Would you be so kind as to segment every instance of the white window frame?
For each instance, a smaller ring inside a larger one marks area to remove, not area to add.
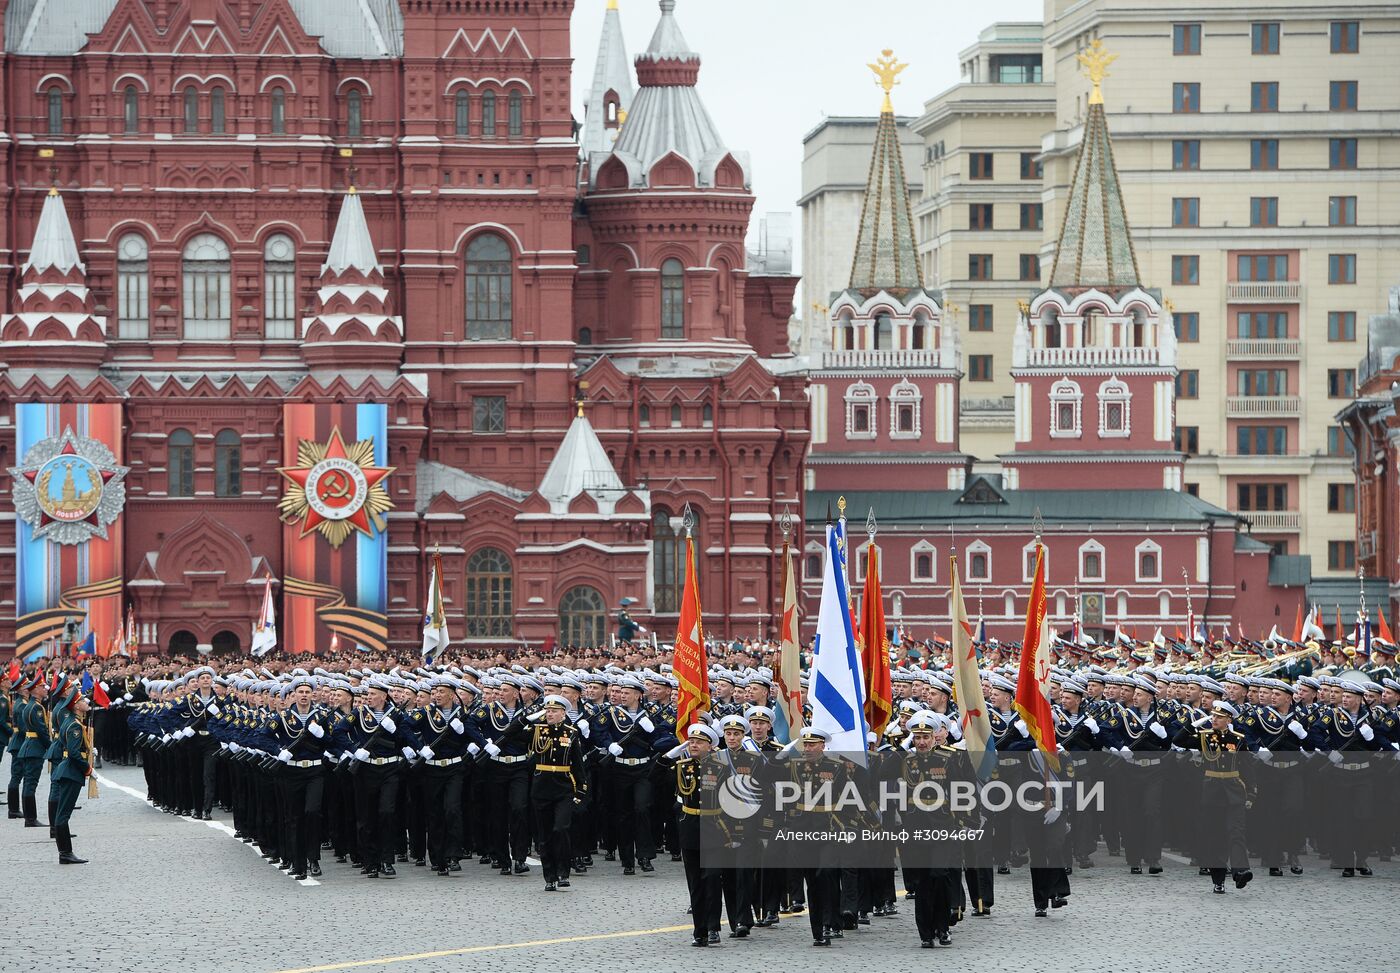
[[[821,543],[814,541],[808,543],[802,551],[802,580],[807,581],[822,581],[822,576],[821,572],[824,566],[825,549]],[[810,576],[806,574],[807,558],[814,554],[818,556],[820,566],[817,576]]]
[[[1135,579],[1138,583],[1157,582],[1162,581],[1162,549],[1155,541],[1145,540],[1134,548],[1134,573]],[[1145,553],[1153,553],[1156,557],[1157,571],[1155,576],[1147,576],[1141,573],[1141,555]]]
[[[1131,433],[1131,393],[1126,383],[1114,377],[1103,383],[1098,389],[1099,438],[1129,438]],[[1112,403],[1121,403],[1123,412],[1123,424],[1121,430],[1108,430],[1106,423],[1108,407]]]
[[[1052,438],[1082,438],[1083,391],[1077,383],[1067,377],[1054,382],[1049,393],[1050,403],[1049,433]],[[1059,406],[1066,403],[1073,405],[1073,425],[1071,429],[1061,429],[1059,425]]]
[[[847,388],[845,394],[846,440],[875,440],[878,436],[878,393],[874,387],[864,382],[857,382]],[[869,428],[865,431],[855,432],[853,420],[857,404],[869,406]]]
[[[918,440],[921,436],[922,393],[917,386],[905,379],[891,388],[889,395],[890,403],[889,434],[891,439]],[[913,408],[912,432],[900,431],[898,419],[899,408],[905,404]]]
[[[1021,548],[1021,564],[1024,583],[1031,583],[1034,578],[1034,563],[1033,556],[1035,552],[1035,541],[1033,540]],[[1050,574],[1050,546],[1045,545],[1043,560],[1047,582]]]
[[[1104,582],[1106,576],[1106,554],[1104,546],[1095,540],[1091,539],[1080,546],[1078,552],[1080,581]],[[1097,554],[1099,558],[1099,572],[1097,576],[1090,575],[1086,569],[1086,555],[1091,553]]]
[[[935,546],[926,540],[921,540],[910,549],[910,579],[916,583],[937,583],[937,551]],[[918,557],[927,553],[930,557],[930,575],[921,577],[917,570]]]
[[[975,541],[966,546],[964,554],[966,566],[966,581],[970,583],[990,583],[993,569],[992,558],[992,549],[985,542]],[[976,576],[972,575],[973,565],[973,555],[981,553],[986,555],[986,566],[987,570],[985,576]]]

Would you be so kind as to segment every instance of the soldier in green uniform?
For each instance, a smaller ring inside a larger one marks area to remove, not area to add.
[[[75,685],[68,691],[60,706],[71,714],[57,737],[60,758],[52,770],[50,789],[54,797],[53,836],[58,847],[60,865],[87,863],[73,853],[72,839],[69,822],[82,786],[91,772],[92,752],[90,732],[84,724],[90,708],[90,700],[81,694],[79,687]]]
[[[2,761],[4,754],[9,748],[9,744],[13,738],[11,725],[12,715],[12,704],[11,689],[9,673],[0,673],[0,761]],[[13,817],[13,798],[7,796],[7,803],[11,805],[11,817]]]
[[[21,788],[20,793],[25,827],[42,827],[37,817],[36,794],[44,757],[51,742],[51,729],[48,712],[44,704],[48,696],[49,688],[42,672],[34,674],[29,683],[30,701],[25,709],[23,723],[17,726],[15,732],[23,734],[20,745],[16,753],[16,762],[20,776]]]

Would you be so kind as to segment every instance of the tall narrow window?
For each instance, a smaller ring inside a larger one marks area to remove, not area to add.
[[[214,448],[215,458],[215,496],[220,497],[237,497],[241,495],[241,439],[238,433],[231,429],[223,429],[216,435]]]
[[[229,250],[224,241],[213,234],[200,234],[192,239],[185,248],[183,260],[183,295],[184,335],[187,339],[226,340],[230,337],[231,271]]]
[[[466,304],[466,335],[469,340],[489,340],[510,339],[512,329],[512,255],[508,242],[498,235],[487,233],[475,237],[467,248],[465,266]]]
[[[295,338],[296,313],[295,246],[291,238],[284,234],[275,234],[267,240],[264,250],[264,309],[266,338],[283,340]]]
[[[454,135],[464,138],[470,134],[470,100],[468,91],[460,88],[456,93],[454,101]]]
[[[284,89],[280,87],[274,87],[271,92],[270,117],[271,134],[278,135],[285,134],[286,95]]]
[[[672,613],[679,610],[681,588],[684,566],[680,562],[683,546],[679,544],[676,532],[672,526],[670,512],[664,508],[657,508],[652,517],[654,610],[659,613]]]
[[[891,350],[893,345],[893,330],[892,319],[889,314],[879,314],[876,319],[874,331],[874,350]]]
[[[125,235],[119,240],[117,250],[117,313],[120,339],[146,339],[149,334],[149,281],[148,244],[144,237],[135,233]]]
[[[225,99],[224,89],[216,87],[210,93],[211,129],[211,134],[224,134],[226,130]]]
[[[352,89],[347,96],[347,137],[352,138],[358,138],[362,136],[363,128],[363,110],[362,95],[360,91]]]
[[[176,429],[169,434],[167,442],[167,494],[171,497],[193,497],[194,441],[192,434],[184,429]]]
[[[129,135],[138,134],[140,126],[139,109],[139,94],[137,88],[133,85],[129,85],[124,89],[123,98],[123,127],[124,133]]]
[[[661,338],[666,339],[681,339],[685,337],[685,291],[684,268],[679,260],[672,258],[663,262],[661,269]]]
[[[51,87],[47,94],[47,132],[51,135],[63,135],[63,95],[61,89],[57,87]]]
[[[503,551],[493,548],[481,548],[468,558],[466,566],[466,600],[467,636],[475,638],[497,638],[510,636],[513,631],[513,575],[511,561]]]
[[[523,133],[523,96],[519,90],[511,90],[508,99],[508,135],[513,138],[520,137]]]
[[[196,134],[198,130],[198,91],[193,87],[187,87],[184,92],[183,99],[184,133],[189,134]]]
[[[496,106],[497,98],[495,92],[487,91],[482,94],[482,137],[487,138],[493,138],[496,134],[497,110]]]

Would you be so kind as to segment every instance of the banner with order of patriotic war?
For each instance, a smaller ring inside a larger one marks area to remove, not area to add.
[[[387,513],[393,506],[385,482],[395,470],[388,465],[387,406],[383,404],[321,404],[295,403],[284,406],[283,496],[279,507],[284,524],[283,620],[282,646],[288,653],[308,653],[329,645],[333,637],[367,651],[383,651],[387,641]]]
[[[123,527],[121,516],[126,501],[121,405],[113,403],[78,404],[21,403],[15,406],[16,466],[9,468],[16,516],[16,581],[17,656],[38,656],[64,637],[79,645],[92,633],[95,645],[120,626],[122,613]]]

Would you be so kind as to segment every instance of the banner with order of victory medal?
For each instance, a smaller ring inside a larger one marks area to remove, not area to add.
[[[121,623],[123,528],[121,517],[125,502],[121,405],[113,403],[83,404],[21,403],[15,406],[16,466],[9,469],[16,515],[17,655],[24,657],[63,637],[69,620],[78,623],[78,643],[91,633],[99,646]]]
[[[383,404],[294,404],[284,406],[283,496],[279,507],[284,524],[283,615],[283,649],[290,653],[308,653],[329,645],[332,636],[367,651],[383,651],[387,641],[387,523],[384,516],[393,506],[384,483],[394,469],[388,466],[387,406]]]

